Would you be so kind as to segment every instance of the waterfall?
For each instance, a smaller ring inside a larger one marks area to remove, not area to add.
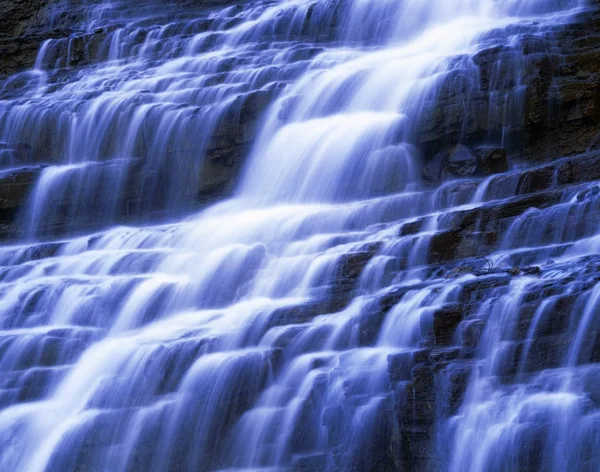
[[[600,285],[596,276],[600,239],[598,179],[581,172],[568,183],[559,171],[573,162],[543,163],[483,178],[452,179],[434,188],[423,181],[424,146],[419,141],[428,105],[448,94],[478,95],[481,81],[474,57],[483,50],[508,50],[519,69],[520,39],[539,37],[568,23],[587,6],[580,0],[295,0],[233,2],[140,1],[56,2],[51,26],[77,16],[76,34],[43,42],[34,69],[0,83],[0,140],[9,150],[24,142],[30,154],[0,153],[2,171],[42,164],[41,173],[20,216],[25,228],[22,240],[0,249],[0,471],[343,471],[446,470],[450,471],[599,470],[598,339]],[[225,152],[245,155],[238,182],[226,199],[197,211],[194,201],[212,162]],[[499,123],[500,133],[482,139],[509,148],[518,144],[513,132],[525,112],[520,105],[527,83],[517,78],[510,96],[493,89],[490,98],[502,102],[488,118]],[[455,226],[461,225],[472,239],[461,243],[461,255],[450,255]],[[457,404],[453,391],[461,376],[464,393]],[[542,177],[553,171],[557,178],[546,186]],[[471,118],[460,108],[461,123]]]

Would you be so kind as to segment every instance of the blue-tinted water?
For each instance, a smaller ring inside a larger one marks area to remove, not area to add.
[[[45,167],[22,215],[28,231],[21,246],[0,248],[0,407],[0,471],[382,470],[381,463],[396,471],[394,394],[390,384],[389,359],[406,354],[408,360],[423,347],[435,311],[458,302],[474,274],[448,278],[429,271],[431,241],[459,211],[488,206],[514,196],[514,181],[450,182],[433,191],[420,182],[420,151],[413,132],[421,104],[436,97],[444,78],[460,67],[468,78],[476,72],[469,59],[485,41],[511,45],[517,23],[533,35],[568,19],[572,9],[585,7],[577,1],[496,0],[285,0],[192,10],[156,3],[137,9],[116,1],[84,4],[81,31],[108,31],[87,57],[75,59],[72,39],[48,40],[41,48],[35,69],[20,77],[26,84],[19,97],[0,101],[0,141],[12,146],[24,142]],[[455,471],[543,470],[598,470],[598,411],[590,385],[598,385],[588,333],[596,331],[600,312],[599,286],[577,289],[587,280],[581,260],[600,251],[599,197],[577,198],[597,182],[564,189],[556,206],[526,212],[514,220],[490,261],[495,265],[541,265],[552,256],[554,266],[540,276],[517,277],[481,301],[471,321],[485,323],[464,400],[454,413],[439,416],[431,450],[440,451],[439,468]],[[253,145],[233,197],[183,220],[158,226],[114,227],[119,200],[135,165],[145,176],[133,214],[150,201],[169,213],[186,207],[198,187],[205,154],[221,145],[223,120],[243,112],[245,100],[259,96],[271,103],[258,120],[236,137]],[[573,295],[568,331],[573,339],[554,367],[530,374],[528,360],[553,298],[541,303],[526,334],[519,375],[510,383],[503,380],[521,311],[543,284],[561,286],[553,297]],[[74,231],[88,218],[105,228],[96,233],[42,244],[55,224]],[[395,291],[407,291],[383,317],[382,299]],[[423,219],[419,233],[402,235],[403,225]],[[14,153],[6,153],[3,168],[21,166]],[[61,2],[55,11],[55,22],[70,4]]]

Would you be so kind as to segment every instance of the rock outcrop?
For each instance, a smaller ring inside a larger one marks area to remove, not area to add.
[[[423,148],[426,162],[433,160],[439,151],[459,143],[475,148],[493,143],[506,148],[510,159],[539,162],[584,152],[597,146],[600,117],[600,71],[598,67],[600,50],[600,4],[590,1],[590,8],[576,17],[572,23],[554,28],[541,34],[530,27],[515,27],[516,43],[510,46],[494,45],[484,49],[471,58],[461,58],[462,66],[451,75],[435,98],[425,105],[421,121],[415,132]],[[488,41],[494,42],[493,32]]]
[[[532,25],[513,26],[515,41],[509,48],[491,32],[485,47],[473,57],[460,57],[442,87],[421,106],[412,134],[419,148],[424,185],[417,190],[419,199],[394,195],[382,197],[370,227],[349,218],[343,230],[366,234],[381,223],[386,231],[371,231],[368,241],[343,252],[327,252],[328,272],[310,288],[313,298],[273,310],[246,335],[259,341],[271,328],[286,328],[267,351],[249,353],[254,381],[227,394],[233,406],[225,411],[200,460],[216,467],[222,444],[233,426],[256,401],[270,376],[280,373],[283,352],[318,316],[340,314],[363,292],[371,264],[379,258],[384,289],[374,292],[348,330],[360,348],[375,346],[383,326],[396,304],[408,302],[418,290],[430,290],[430,300],[451,286],[453,297],[427,309],[417,328],[423,336],[417,349],[389,354],[379,413],[375,463],[365,464],[357,457],[353,471],[438,470],[445,452],[435,437],[461,410],[470,383],[482,366],[481,338],[498,327],[482,308],[507,301],[502,297],[519,293],[518,302],[498,334],[500,372],[492,380],[508,393],[539,375],[558,375],[577,333],[572,326],[600,280],[600,258],[592,250],[600,219],[600,4],[597,0],[572,22],[539,33]],[[255,77],[251,88],[248,81],[214,126],[212,136],[201,151],[204,158],[192,185],[181,187],[182,214],[230,194],[253,145],[261,118],[287,81],[265,84]],[[95,53],[113,31],[104,27],[94,31],[68,30],[69,18],[79,15],[76,7],[56,20],[57,29],[43,31],[35,27],[47,19],[49,2],[0,2],[0,10],[12,18],[0,40],[0,74],[9,75],[31,67],[43,38],[60,38],[72,49],[53,77],[52,87],[61,88],[65,79],[104,59]],[[102,336],[117,308],[101,306],[101,322],[73,319],[73,326],[35,335],[19,351],[19,360],[0,381],[0,407],[43,399],[51,381],[67,372],[77,357]],[[185,155],[194,157],[199,148],[178,148],[175,141],[164,153],[172,162],[147,165],[151,137],[132,144],[136,151],[117,190],[114,221],[132,223],[164,216],[167,192],[161,192],[165,166]],[[61,162],[43,139],[37,148],[19,141],[0,143],[0,156],[14,165],[0,174],[0,238],[21,238],[26,231],[20,213],[48,164]],[[319,401],[326,378],[304,393],[309,405],[299,413],[328,432],[328,453],[308,453],[300,437],[291,466],[292,472],[342,469],[352,455],[339,409],[365,405],[364,391],[347,381],[340,386],[346,404],[332,406],[315,420],[308,409]],[[200,330],[173,343],[165,342],[154,362],[166,363],[151,400],[168,401],[197,356],[219,340]],[[0,280],[10,283],[44,260],[43,276],[56,270],[52,263],[66,243],[55,242],[1,250]],[[585,332],[586,362],[575,356],[571,366],[586,395],[586,409],[600,408],[597,384],[587,379],[583,364],[600,363],[600,331],[595,325]],[[52,202],[57,214],[47,230],[54,237],[76,222],[78,230],[98,227],[93,208],[82,218],[67,196]],[[41,291],[23,294],[22,310],[4,323],[7,330],[31,324],[44,315],[37,303],[45,296]],[[87,188],[90,206],[103,194],[112,163],[111,159],[93,161],[99,179]],[[533,439],[516,459],[521,470],[543,470],[542,457]],[[82,444],[81,457],[71,458],[83,470],[95,453],[107,454],[113,444],[95,439]],[[131,457],[137,471],[147,469],[154,453],[148,443],[136,445]],[[146,271],[144,256],[161,257],[172,248],[134,250],[122,257],[135,259],[140,274]],[[100,390],[88,405],[114,417],[120,410],[101,403],[115,400]],[[232,301],[251,284],[223,284],[218,302]],[[264,249],[258,244],[245,259],[248,273],[258,272]],[[318,46],[299,44],[293,66],[320,52]],[[0,95],[13,98],[23,91],[17,80],[7,79]],[[7,349],[19,339],[9,331],[0,335],[0,349]],[[228,64],[207,78],[206,88],[221,82]],[[120,397],[118,407],[129,414],[140,406]],[[143,314],[145,324],[159,319],[161,307]],[[191,437],[183,437],[177,453],[192,451]],[[193,26],[212,35],[211,22],[205,19]],[[310,368],[317,372],[328,360],[315,356]],[[201,10],[223,2],[188,2]],[[99,428],[90,428],[90,437],[111,438]],[[99,235],[90,237],[84,250],[94,251]],[[409,205],[422,205],[412,218],[406,218]],[[151,33],[144,23],[139,27],[140,41]],[[408,270],[419,270],[418,277],[403,279]],[[353,243],[339,238],[331,247]],[[292,66],[284,72],[291,77],[297,72]],[[330,40],[331,32],[324,32],[322,41]],[[280,39],[276,21],[273,36]],[[582,256],[582,243],[589,251]],[[111,416],[110,425],[120,424]]]
[[[398,234],[383,241],[364,244],[336,258],[329,284],[315,287],[314,302],[295,304],[276,309],[247,334],[258,339],[270,329],[282,328],[274,348],[266,354],[257,385],[231,393],[238,399],[227,420],[220,423],[219,439],[251,405],[263,387],[266,366],[277,371],[283,351],[319,316],[343,312],[360,293],[360,283],[370,263],[385,253],[385,246],[404,244],[412,248],[426,248],[427,259],[422,282],[397,284],[377,293],[351,326],[360,348],[374,346],[392,309],[404,300],[410,305],[411,294],[429,288],[435,294],[455,284],[454,300],[429,308],[418,327],[423,337],[418,349],[388,355],[388,383],[378,424],[382,427],[372,448],[378,451],[376,462],[364,463],[357,457],[353,471],[436,471],[448,455],[439,450],[438,428],[458,413],[481,358],[481,340],[487,330],[494,329],[494,321],[481,318],[482,305],[500,303],[514,283],[526,287],[501,333],[504,352],[498,382],[508,389],[538,375],[560,374],[564,358],[576,335],[572,325],[582,304],[600,281],[600,256],[577,256],[577,242],[594,235],[600,213],[598,202],[600,174],[600,152],[596,151],[555,161],[527,169],[494,175],[479,205],[466,205],[481,182],[458,181],[421,198],[440,201],[445,194],[456,205],[443,214],[433,235],[429,224],[432,214],[406,223],[401,217]],[[102,334],[96,329],[81,327],[57,330],[34,339],[22,353],[22,362],[6,377],[0,389],[0,397],[6,404],[37,400],[47,393],[48,380],[68,369],[69,363]],[[331,458],[343,465],[353,453],[337,419],[343,416],[333,408],[319,419],[330,433],[330,454],[296,454],[291,471],[324,470]],[[154,396],[171,394],[194,358],[212,340],[202,338],[179,344]],[[59,242],[5,250],[6,275],[40,261],[49,264],[65,244]],[[408,261],[401,256],[389,256],[384,275],[390,279],[402,276]],[[600,333],[593,328],[586,335],[590,363],[600,363]],[[15,315],[14,324],[19,325],[24,317],[35,317],[39,294],[29,297],[23,310]],[[139,468],[146,468],[152,452],[142,444],[133,451]],[[363,400],[361,389],[345,384],[347,402],[360,405]],[[531,451],[522,450],[529,471],[543,468]],[[92,441],[84,449],[85,457],[103,452],[102,445]],[[205,463],[217,462],[219,446],[215,441],[215,450],[202,457]],[[27,183],[12,175],[16,192]],[[590,395],[597,395],[597,385],[589,383]],[[542,257],[547,261],[538,266],[529,263]],[[90,237],[88,247],[93,250],[97,237]],[[7,346],[17,338],[7,337],[1,341]],[[575,378],[585,374],[582,366],[573,374]],[[83,467],[87,459],[81,457],[76,462]],[[542,307],[544,320],[535,318]],[[314,370],[323,365],[315,357]],[[318,389],[309,393],[318,398]],[[175,349],[167,343],[164,350]],[[398,203],[391,208],[400,212]],[[540,237],[546,244],[539,247]]]
[[[33,66],[42,42],[47,39],[63,36],[69,32],[47,29],[51,7],[59,0],[1,0],[0,5],[0,15],[2,19],[2,27],[0,31],[0,78],[29,69]]]
[[[491,32],[485,40],[489,45],[472,57],[459,57],[434,96],[413,113],[419,117],[413,133],[423,160],[423,181],[435,186],[448,179],[483,176],[504,172],[517,161],[542,162],[594,149],[599,146],[600,98],[598,57],[600,7],[593,1],[589,10],[579,14],[571,23],[539,31],[532,25],[510,27],[515,40],[509,47],[497,39],[506,36],[506,32]],[[118,18],[127,18],[128,5],[118,6],[114,22],[91,31],[80,28],[87,11],[85,2],[5,2],[2,6],[10,20],[0,39],[0,75],[7,76],[32,67],[42,41],[54,38],[52,58],[60,63],[52,79],[56,89],[89,64],[106,60],[115,29],[125,24]],[[183,187],[179,198],[189,211],[228,194],[233,187],[256,136],[256,126],[262,114],[285,84],[281,82],[241,94],[217,125],[207,149],[186,149],[181,157],[176,149],[167,152],[167,159],[188,159],[191,154],[206,154],[195,188]],[[150,170],[134,164],[114,214],[122,220],[155,218],[165,211],[164,202],[168,198],[159,191],[149,198],[140,182],[158,181],[161,168]],[[33,166],[39,163],[61,163],[49,138],[44,138],[19,165]],[[180,16],[182,11],[201,12],[222,7],[222,2],[173,2],[169,5]],[[152,23],[136,23],[122,33],[136,35],[131,41],[133,52],[152,32]],[[6,98],[19,96],[28,81],[13,75],[5,80],[0,95]],[[337,2],[332,11],[329,26],[316,38],[307,30],[307,38],[319,42],[329,42],[337,30]],[[321,51],[318,46],[299,44],[293,61],[305,61]],[[195,32],[210,32],[223,25],[200,15],[193,27]],[[24,230],[5,217],[3,234],[12,238]],[[82,227],[97,226],[97,217],[78,215]],[[281,17],[273,28],[275,37],[288,26],[289,18]],[[209,85],[223,79],[227,69],[224,63],[222,71],[211,77]],[[58,221],[46,233],[59,235],[62,225]],[[139,156],[147,155],[147,143],[138,149]],[[17,148],[21,143],[0,143],[4,147]],[[216,32],[208,36],[207,46],[218,37]],[[58,207],[69,205],[65,200]],[[236,24],[234,15],[229,23]],[[285,108],[280,115],[285,120]]]

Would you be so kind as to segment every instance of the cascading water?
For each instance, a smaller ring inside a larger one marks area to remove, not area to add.
[[[429,441],[440,458],[426,467],[456,471],[545,470],[598,470],[600,434],[594,345],[600,310],[599,284],[590,282],[586,265],[600,249],[599,199],[595,182],[557,188],[552,206],[541,205],[512,219],[498,250],[488,258],[495,267],[550,264],[543,273],[516,278],[455,273],[437,263],[435,239],[448,234],[453,220],[476,213],[478,233],[484,233],[495,207],[522,199],[519,170],[484,180],[448,182],[436,190],[423,186],[417,132],[424,103],[435,100],[458,72],[476,94],[478,73],[470,57],[484,46],[510,47],[523,31],[533,36],[566,21],[586,3],[573,0],[406,0],[288,0],[208,9],[149,2],[139,9],[120,2],[83,2],[82,30],[107,34],[82,50],[73,38],[49,40],[42,47],[34,70],[6,80],[2,94],[21,82],[20,95],[0,102],[0,140],[10,146],[26,142],[32,156],[46,164],[23,215],[30,240],[52,234],[52,228],[82,229],[91,221],[108,227],[117,220],[121,196],[134,179],[133,214],[142,214],[147,204],[171,211],[184,208],[202,176],[203,156],[226,140],[226,117],[247,113],[248,100],[272,101],[258,127],[239,140],[256,140],[234,196],[182,221],[146,227],[113,227],[89,236],[0,248],[0,470],[13,471],[370,471],[400,470],[410,440],[397,441],[398,425],[415,419],[396,415],[402,400],[412,406],[424,394],[413,381],[404,399],[413,367],[436,332],[439,315],[466,301],[478,308],[463,320],[451,344],[463,347],[439,351],[439,356],[467,355],[469,332],[482,330],[462,404],[436,413],[436,436]],[[553,333],[555,310],[569,310],[568,335],[545,370],[535,370],[538,331]],[[509,147],[520,84],[501,114],[503,144]],[[488,300],[477,300],[474,284],[496,283]],[[8,153],[2,167],[29,166]],[[56,20],[73,5],[62,1],[56,8]],[[531,320],[523,332],[522,317]]]

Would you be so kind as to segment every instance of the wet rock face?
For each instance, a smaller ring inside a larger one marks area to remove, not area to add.
[[[600,119],[600,72],[598,65],[600,11],[596,2],[590,2],[590,9],[578,16],[573,23],[547,31],[540,36],[533,31],[515,29],[517,40],[511,47],[496,45],[485,48],[467,61],[467,65],[450,74],[437,97],[424,105],[420,122],[415,131],[416,138],[422,147],[424,156],[423,180],[436,185],[445,180],[470,175],[488,175],[508,170],[511,160],[545,161],[598,148]],[[477,166],[468,158],[466,147],[476,156]],[[462,150],[453,158],[454,162],[450,159],[457,147]]]
[[[13,237],[20,232],[19,213],[23,206],[23,203],[31,193],[41,172],[39,167],[24,168],[8,171],[0,172],[0,239]]]
[[[447,432],[467,414],[465,400],[482,370],[503,399],[520,390],[543,390],[562,372],[571,346],[583,341],[586,348],[572,356],[573,373],[581,382],[588,413],[600,406],[598,383],[579,368],[600,362],[600,334],[597,326],[574,332],[600,281],[600,262],[594,240],[600,215],[600,157],[598,133],[598,11],[583,14],[577,22],[536,36],[516,27],[517,47],[496,44],[492,33],[489,47],[464,62],[425,106],[417,131],[425,186],[412,195],[386,195],[355,205],[340,223],[327,215],[298,216],[268,230],[269,240],[242,257],[246,244],[237,244],[231,258],[215,269],[214,277],[180,279],[183,263],[176,261],[174,273],[147,287],[155,270],[167,270],[173,241],[187,241],[185,232],[202,227],[202,220],[186,228],[137,228],[66,242],[0,250],[0,279],[18,302],[3,322],[8,334],[0,334],[0,355],[10,352],[14,363],[1,366],[0,409],[44,398],[95,341],[103,339],[131,294],[152,292],[139,309],[139,333],[168,314],[170,293],[187,293],[185,309],[210,308],[216,318],[254,289],[262,294],[257,274],[266,275],[274,262],[274,274],[309,298],[253,314],[241,339],[226,339],[241,316],[234,315],[224,331],[186,327],[169,337],[139,343],[153,353],[135,357],[130,370],[112,370],[85,406],[99,413],[81,432],[77,455],[66,448],[52,458],[56,470],[90,470],[126,443],[130,470],[151,470],[159,458],[167,470],[191,469],[185,465],[200,464],[212,470],[234,470],[245,457],[259,452],[270,467],[279,434],[252,434],[265,418],[260,396],[291,362],[315,353],[306,365],[299,361],[300,382],[313,382],[298,391],[288,422],[297,422],[283,453],[291,471],[427,471],[443,469],[454,451]],[[260,80],[231,97],[231,106],[217,120],[192,183],[180,188],[187,211],[229,194],[253,145],[262,115],[296,71],[294,66],[322,51],[314,45],[299,44],[288,69],[278,69],[284,79],[269,88]],[[176,147],[182,140],[169,142],[166,164],[150,163],[152,126],[146,136],[131,145],[137,150],[120,181],[114,221],[130,223],[163,215],[168,165],[200,152],[199,147]],[[17,215],[46,168],[41,163],[60,159],[43,138],[35,148],[18,140],[0,143],[0,156],[14,168],[0,174],[0,238],[24,234]],[[95,228],[93,203],[101,202],[113,168],[109,159],[94,161],[96,181],[85,186],[89,220],[74,212],[71,199],[57,197],[50,208],[57,212],[48,233],[59,236],[76,221],[80,229]],[[57,56],[68,43],[72,49],[50,86],[59,88],[91,64],[107,59],[96,54],[113,30],[103,28],[73,34],[72,42],[58,44]],[[527,429],[532,439],[519,448],[521,470],[544,470],[540,443],[558,444]],[[26,36],[36,18],[24,3],[2,4],[16,10],[12,33],[38,45],[48,34]],[[23,341],[11,332],[41,326],[57,305],[75,327],[46,330]],[[276,411],[285,408],[296,385],[295,379],[265,399],[276,407],[268,433],[286,424]],[[33,56],[17,45],[0,70],[12,72],[31,66]],[[227,449],[231,438],[265,440],[255,449],[233,457]],[[201,89],[222,84],[226,73],[240,65],[234,61],[223,61]],[[41,274],[39,287],[18,292],[19,282],[34,270]],[[271,234],[295,228],[289,253]],[[372,434],[366,444],[349,442],[358,425]],[[252,215],[234,230],[241,241],[258,216]],[[184,7],[221,6],[230,2],[181,1]],[[165,459],[154,448],[162,440],[176,444]],[[79,304],[56,305],[66,289]],[[394,339],[385,339],[385,326],[397,317]],[[280,40],[285,17],[273,22],[273,36]],[[23,90],[16,81],[1,93],[12,97]],[[498,370],[486,372],[484,363],[493,356]],[[76,9],[55,21],[65,28]],[[210,21],[193,25],[212,36]],[[202,234],[190,246],[212,240],[213,234]],[[218,369],[202,359],[215,352]],[[528,164],[526,168],[512,166],[516,155]],[[230,276],[230,268],[240,261],[240,272]],[[499,348],[492,356],[484,351],[489,344]],[[408,339],[396,339],[412,329],[416,334]],[[142,24],[140,42],[151,32]],[[219,221],[213,230],[216,234],[227,221]],[[359,375],[378,371],[377,379]],[[84,107],[94,94],[76,103]],[[65,284],[53,285],[65,273]],[[284,103],[279,118],[287,119]]]
[[[45,26],[48,21],[49,9],[60,0],[1,0],[0,5],[0,16],[2,20],[2,27],[0,31],[0,78],[31,68],[35,61],[41,43],[46,39],[63,34],[57,31],[51,32]]]
[[[512,26],[513,31],[490,32],[483,42],[483,49],[472,57],[455,57],[452,69],[431,99],[425,101],[415,115],[420,117],[413,132],[422,160],[422,180],[433,187],[451,179],[486,176],[507,171],[516,159],[542,161],[597,148],[600,117],[596,26],[600,19],[597,4],[593,4],[590,11],[583,13],[571,24],[551,28],[541,33],[532,26]],[[1,4],[10,21],[0,40],[0,76],[9,77],[0,89],[0,98],[14,98],[25,92],[32,78],[26,74],[11,75],[32,67],[42,42],[47,39],[56,39],[43,67],[56,69],[49,90],[54,91],[75,78],[83,69],[107,60],[111,42],[124,39],[114,34],[121,27],[134,56],[169,15],[199,17],[188,29],[192,34],[203,32],[208,36],[197,50],[206,51],[219,41],[219,28],[230,28],[240,22],[235,6],[228,21],[218,22],[206,16],[206,12],[225,7],[228,2],[177,1],[169,3],[170,13],[158,15],[155,2],[147,1],[135,8],[150,12],[150,20],[125,27],[134,10],[129,4],[116,2],[113,22],[103,23],[97,28],[82,29],[88,11],[85,2],[5,2]],[[324,50],[318,45],[332,42],[339,26],[336,16],[340,3],[334,1],[330,18],[317,33],[306,26],[299,36],[306,39],[287,51],[290,63],[273,69],[282,80],[257,79],[256,87],[245,84],[229,110],[219,117],[206,150],[194,144],[177,146],[178,137],[162,152],[166,160],[187,160],[191,169],[196,155],[205,157],[203,164],[192,169],[190,182],[180,187],[178,198],[187,211],[225,196],[231,192],[255,140],[258,123],[266,110],[301,65]],[[115,219],[127,220],[157,217],[171,211],[163,202],[169,200],[169,178],[164,178],[165,165],[132,165],[114,212]],[[59,131],[48,127],[29,150],[10,162],[28,165],[41,162],[60,164],[64,152],[54,138]],[[218,87],[239,65],[239,58],[228,58],[206,79],[205,88]],[[156,127],[148,126],[141,139],[136,139],[133,157],[140,163],[157,147],[147,138],[158,132]],[[85,228],[101,224],[93,214],[57,219],[47,234],[61,234],[63,222],[80,220]],[[283,15],[274,20],[271,33],[275,39],[281,39],[291,20]],[[102,90],[93,89],[76,107],[80,107],[101,94]],[[176,42],[178,35],[166,29],[165,43]],[[287,103],[281,104],[280,119],[286,120]],[[65,198],[58,206],[82,206]],[[501,39],[512,33],[515,39],[509,46]],[[110,149],[110,138],[96,146]],[[0,154],[2,146],[15,147],[20,143],[0,143]],[[153,45],[157,59],[161,56],[161,48]],[[166,54],[180,54],[176,46]]]
[[[3,21],[1,36],[20,36],[27,32],[34,22],[39,21],[43,15],[43,10],[52,2],[48,0],[2,0],[0,3],[0,15],[2,15]]]
[[[220,89],[226,91],[227,74],[246,63],[245,59],[232,56],[221,60],[202,77],[197,95],[206,90],[206,99],[193,97],[178,105],[170,104],[143,120],[144,126],[122,165],[122,184],[109,191],[115,198],[110,221],[147,221],[180,212],[190,212],[202,205],[229,194],[255,139],[259,119],[282,87],[276,79],[258,77],[255,84],[247,83],[243,71],[233,80],[231,102],[223,106],[224,111],[207,116],[216,99],[211,97]],[[139,70],[181,55],[192,34],[207,33],[206,44],[198,45],[198,53],[216,46],[222,29],[235,27],[241,19],[238,15],[243,8],[232,7],[224,20],[210,17],[210,11],[223,9],[230,2],[205,2],[175,1],[167,5],[151,0],[140,2],[134,7],[128,2],[109,2],[106,11],[98,12],[100,1],[56,1],[38,3],[6,3],[2,5],[16,21],[0,39],[0,100],[19,100],[39,87],[40,70],[28,71],[39,58],[38,67],[46,72],[49,95],[76,80],[86,67],[103,66],[111,58],[111,44],[125,41],[130,49],[122,53],[127,61],[140,56]],[[110,77],[101,87],[95,86],[75,98],[73,105],[47,107],[48,119],[31,114],[14,133],[7,129],[12,118],[1,117],[0,124],[7,141],[0,140],[0,168],[15,168],[19,166],[58,165],[78,159],[89,150],[81,148],[75,156],[67,157],[61,120],[90,105],[91,101],[113,88]],[[123,154],[110,149],[114,143],[123,140],[113,135],[120,129],[107,122],[106,137],[92,146],[100,153],[90,179],[75,173],[45,199],[52,202],[42,213],[52,215],[43,225],[46,236],[60,235],[74,226],[84,229],[105,225],[107,221],[101,222],[102,204],[89,204],[113,198],[106,193],[106,183]],[[305,61],[320,51],[316,47],[298,45],[294,60]],[[25,229],[16,220],[6,225],[3,237],[18,238]],[[151,91],[143,88],[131,102],[152,101]],[[76,188],[86,186],[86,197],[81,199],[61,189]],[[165,47],[148,37],[158,33],[164,36]],[[70,94],[55,103],[68,104],[74,96]],[[29,202],[24,197],[19,206],[25,213]],[[122,103],[121,112],[131,112],[134,108]],[[172,116],[170,123],[160,117],[170,112]],[[189,109],[186,113],[178,114],[176,106]],[[48,46],[47,55],[40,47],[45,40]],[[138,19],[142,12],[148,13],[148,19]],[[139,50],[146,47],[151,50],[145,55]],[[88,26],[98,20],[98,27]],[[90,139],[96,138],[98,133],[91,133]],[[166,204],[175,199],[177,204]],[[157,157],[164,161],[156,163]]]
[[[506,149],[499,147],[491,147],[487,146],[471,149],[464,145],[459,144],[437,154],[423,165],[422,176],[423,181],[428,184],[439,185],[444,181],[459,178],[489,176],[495,174],[506,172],[509,170],[509,164]]]
[[[475,150],[477,164],[477,168],[482,175],[489,175],[506,172],[509,170],[509,165],[506,151],[504,148],[486,147],[480,147]]]
[[[453,176],[460,177],[465,177],[474,175],[477,169],[477,162],[476,158],[466,146],[462,145],[457,145],[449,154],[447,168]]]
[[[484,49],[471,58],[469,66],[459,70],[448,78],[447,83],[437,98],[424,107],[423,117],[416,132],[419,142],[425,147],[426,162],[437,161],[439,149],[457,142],[475,148],[485,144],[503,142],[509,157],[540,161],[591,150],[597,145],[600,120],[600,84],[599,53],[600,37],[598,30],[600,15],[597,2],[590,2],[590,10],[580,14],[572,24],[550,30],[541,35],[526,29],[518,33],[516,44],[511,47],[496,45]],[[498,165],[498,171],[502,171],[503,165]]]

